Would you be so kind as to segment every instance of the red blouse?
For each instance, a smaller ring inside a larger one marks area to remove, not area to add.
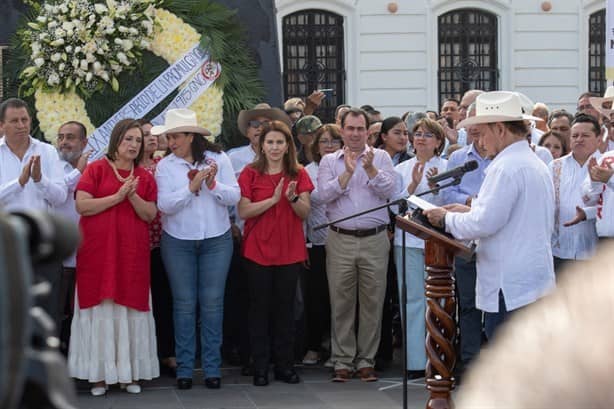
[[[242,251],[244,257],[261,265],[267,266],[286,265],[302,262],[307,259],[307,253],[302,219],[293,211],[290,203],[284,195],[291,178],[285,176],[281,200],[262,214],[245,220]],[[262,174],[248,165],[243,170],[238,179],[242,197],[246,197],[252,202],[258,202],[273,196],[275,188],[283,175],[280,173],[271,175],[267,174]],[[297,181],[296,193],[311,192],[314,187],[305,169],[301,168],[295,180]]]
[[[80,227],[82,234],[82,242],[77,252],[76,279],[80,308],[89,308],[97,305],[107,298],[121,305],[142,311],[149,311],[150,271],[150,255],[148,223],[139,217],[127,198],[120,203],[92,216],[80,216]],[[122,185],[115,175],[107,159],[101,159],[88,165],[75,190],[89,193],[95,198],[102,198],[116,193]],[[137,193],[143,200],[151,202],[157,200],[157,188],[154,179],[149,172],[141,167],[135,167],[134,176],[139,178]],[[129,171],[118,170],[121,177],[129,176]]]

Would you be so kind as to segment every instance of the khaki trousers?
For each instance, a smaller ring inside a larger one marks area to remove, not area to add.
[[[326,246],[327,257],[326,262],[331,308],[331,358],[335,364],[335,370],[374,367],[376,354],[380,340],[382,312],[386,286],[386,277],[390,245],[386,231],[372,236],[360,238],[335,232],[331,230],[328,235]],[[355,330],[357,300],[359,305],[358,334]]]

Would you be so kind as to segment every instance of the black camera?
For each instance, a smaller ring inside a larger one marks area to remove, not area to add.
[[[73,224],[58,217],[42,212],[21,213],[0,213],[0,409],[76,409],[76,395],[73,384],[68,375],[65,360],[58,348],[59,344],[54,321],[47,308],[53,301],[45,303],[46,299],[52,297],[54,280],[38,273],[38,267],[47,263],[59,263],[72,253],[78,244],[79,236],[78,229]]]

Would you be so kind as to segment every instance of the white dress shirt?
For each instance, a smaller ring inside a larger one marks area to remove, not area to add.
[[[6,142],[3,136],[0,140],[0,207],[5,211],[41,210],[48,211],[54,206],[60,205],[66,200],[67,190],[64,180],[63,168],[58,153],[54,147],[31,137],[29,147],[21,160],[12,152]],[[40,181],[36,183],[30,178],[23,188],[18,181],[23,169],[33,155],[40,155],[41,170],[42,176]]]
[[[54,211],[59,215],[72,222],[77,226],[79,223],[80,216],[76,210],[75,199],[75,189],[79,181],[82,174],[77,168],[73,168],[71,164],[65,161],[61,161],[64,173],[64,181],[67,187],[68,193],[65,201],[62,203],[54,207]],[[64,267],[70,267],[74,268],[76,265],[76,249],[75,252],[63,262]]]
[[[588,175],[583,184],[583,199],[586,206],[597,206],[596,221],[596,230],[599,237],[614,237],[614,177],[611,177],[606,184],[599,182],[593,182]],[[614,169],[614,151],[610,151],[602,155],[600,165],[606,165]]]
[[[466,213],[448,212],[445,217],[446,231],[461,240],[479,240],[477,251],[476,307],[486,312],[498,312],[498,293],[502,290],[508,312],[533,302],[547,293],[555,284],[551,244],[554,221],[554,188],[548,169],[534,153],[525,140],[511,144],[499,153],[485,170],[485,178],[477,197],[472,202],[471,210]]]
[[[584,205],[582,186],[588,175],[588,159],[582,167],[574,158],[572,153],[550,162],[549,169],[554,183],[555,195],[555,221],[552,239],[552,252],[555,257],[566,259],[588,259],[593,255],[598,239],[595,227],[595,220],[597,211],[596,207],[588,207]],[[582,207],[588,219],[575,225],[567,227],[562,225],[566,222],[570,221],[576,216],[576,206]],[[598,160],[601,156],[598,150],[591,156]]]
[[[243,146],[232,149],[227,152],[227,154],[232,164],[235,174],[237,178],[245,166],[253,162],[256,158],[256,153],[250,144]]]
[[[201,240],[222,235],[230,228],[227,206],[236,205],[240,198],[240,190],[230,161],[227,155],[222,152],[218,153],[205,151],[206,161],[197,167],[171,153],[158,163],[155,177],[158,187],[158,207],[162,214],[162,226],[164,231],[175,238],[185,240]],[[213,189],[209,190],[204,182],[198,196],[189,190],[189,180],[187,174],[192,169],[203,169],[212,160],[219,166],[216,177],[216,183]]]
[[[395,170],[399,177],[400,182],[398,187],[399,189],[394,199],[408,198],[409,194],[407,188],[411,182],[413,169],[417,162],[417,157],[414,157],[396,166]],[[447,161],[438,156],[433,156],[430,160],[426,162],[422,178],[413,195],[415,195],[432,189],[428,186],[427,174],[429,169],[433,168],[437,168],[439,173],[445,172],[447,168]],[[437,206],[444,204],[445,197],[441,191],[437,194],[430,193],[419,197]],[[424,248],[424,240],[406,232],[406,247],[411,248]],[[394,246],[402,246],[402,234],[405,232],[399,228],[395,228]]]
[[[311,244],[323,246],[325,244],[329,228],[323,228],[316,231],[313,227],[328,223],[328,219],[326,215],[326,204],[321,200],[317,185],[318,163],[314,162],[310,162],[305,168],[314,186],[314,190],[311,192],[310,199],[311,207],[310,212],[306,221],[306,234],[308,239]]]

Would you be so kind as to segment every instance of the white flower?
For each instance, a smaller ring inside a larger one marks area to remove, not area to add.
[[[73,49],[72,45],[67,45],[65,49],[67,53],[72,53]]]
[[[108,72],[104,71],[101,72],[97,74],[104,80],[108,82],[110,79]]]
[[[56,47],[63,45],[64,45],[65,42],[63,38],[59,38],[51,42],[50,43],[51,46]]]
[[[68,11],[68,6],[67,8],[66,4],[62,4],[58,6],[60,13],[66,14]]]
[[[82,48],[80,46],[76,46],[75,49],[75,53],[77,53],[81,52]]]
[[[73,30],[75,27],[73,23],[68,21],[67,21],[62,24],[62,29],[64,29],[66,31]]]
[[[51,55],[50,59],[52,62],[56,62],[60,61],[61,57],[61,54],[59,53],[55,53]]]
[[[53,29],[58,26],[58,23],[55,21],[50,21],[47,26],[49,29]]]
[[[132,27],[130,27],[129,30],[130,34],[134,35],[138,35],[139,33],[139,32],[136,28]]]
[[[36,22],[37,21],[41,23],[46,23],[47,21],[47,17],[43,16],[39,16],[36,18]]]
[[[79,59],[75,58],[72,61],[72,65],[75,69],[79,67],[80,64]]]
[[[94,75],[90,72],[87,72],[86,76],[85,77],[86,82],[90,82],[92,80],[93,76]]]
[[[130,63],[128,60],[127,56],[123,52],[119,52],[117,55],[118,60],[123,64],[126,65],[130,65]]]
[[[88,61],[84,59],[82,61],[81,59],[80,66],[81,70],[86,71],[87,71],[88,67]]]
[[[134,45],[132,41],[128,40],[124,40],[123,39],[122,44],[124,51],[130,51],[133,47]]]
[[[66,63],[60,63],[58,67],[58,68],[59,71],[63,71],[64,70],[66,65],[64,64]]]
[[[120,33],[126,33],[130,30],[126,27],[124,26],[120,26],[117,28]]]
[[[34,60],[35,65],[38,67],[40,67],[44,65],[45,61],[44,59],[39,57]]]
[[[58,74],[54,72],[52,72],[49,76],[47,82],[47,84],[51,86],[58,85],[60,82],[60,78]]]
[[[66,36],[66,31],[61,28],[59,28],[54,31],[55,38],[62,38]]]
[[[108,9],[105,5],[98,3],[94,5],[95,12],[100,15],[105,13],[109,10]]]
[[[99,72],[102,68],[102,66],[100,62],[99,61],[95,61],[93,64],[93,69],[95,73]]]

